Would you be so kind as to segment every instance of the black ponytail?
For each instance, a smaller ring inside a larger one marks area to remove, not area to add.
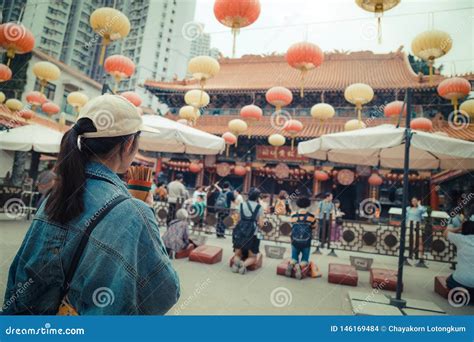
[[[63,136],[55,170],[57,177],[53,188],[50,195],[47,200],[45,210],[50,220],[61,223],[66,223],[80,215],[84,211],[83,195],[86,178],[85,170],[86,164],[90,161],[92,157],[106,157],[116,146],[120,145],[120,156],[123,153],[125,144],[130,137],[134,137],[133,146],[134,148],[139,140],[137,138],[140,132],[130,135],[116,137],[98,138],[88,138],[82,137],[82,134],[97,131],[92,121],[87,118],[82,118],[67,132]]]

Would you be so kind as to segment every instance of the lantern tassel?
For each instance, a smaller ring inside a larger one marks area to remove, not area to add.
[[[239,29],[237,26],[236,28],[232,28],[233,40],[232,54],[232,58],[235,58],[236,52],[236,39],[238,32],[239,34]]]
[[[378,44],[381,44],[382,42],[382,33],[381,20],[381,16],[378,16],[377,19],[377,30]]]
[[[304,98],[304,82],[305,74],[307,70],[306,69],[302,69],[301,74],[301,79],[300,96],[302,98]]]
[[[228,143],[226,146],[226,157],[230,156],[229,155],[229,149],[230,145]]]
[[[359,124],[360,127],[361,125],[361,113],[362,115],[361,111],[361,107],[362,108],[360,104],[357,104],[356,107],[357,113]]]
[[[103,39],[102,45],[101,52],[99,60],[99,65],[101,65],[102,66],[104,62],[106,49],[107,45],[111,42],[110,41],[109,37],[104,36]]]
[[[458,99],[453,97],[452,102],[454,109],[454,119],[453,117],[454,124],[457,124],[458,122]]]

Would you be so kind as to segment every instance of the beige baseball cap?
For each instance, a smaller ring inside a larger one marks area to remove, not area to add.
[[[157,130],[143,125],[141,116],[137,107],[120,95],[105,94],[94,98],[87,102],[82,108],[79,113],[78,119],[83,118],[88,118],[92,120],[98,132],[88,132],[83,134],[84,137],[90,138],[113,137],[128,135],[133,134],[139,131],[145,131],[158,132]]]

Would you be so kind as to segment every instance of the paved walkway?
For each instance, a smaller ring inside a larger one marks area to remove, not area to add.
[[[219,240],[209,235],[207,244],[224,247],[223,262],[213,265],[208,265],[192,262],[185,259],[173,261],[181,279],[181,299],[168,314],[176,315],[351,315],[352,311],[347,295],[348,291],[364,291],[368,293],[377,292],[369,286],[369,272],[359,271],[359,284],[356,288],[348,286],[329,284],[327,280],[327,269],[330,262],[349,264],[349,256],[358,254],[338,251],[338,257],[319,256],[311,255],[312,260],[317,262],[323,273],[323,278],[313,279],[295,280],[276,275],[276,267],[280,260],[265,258],[263,268],[243,275],[231,273],[228,262],[232,254],[231,239]],[[431,301],[451,315],[474,315],[474,306],[455,308],[433,291],[433,280],[435,275],[448,275],[451,271],[448,264],[430,262],[428,270],[406,266],[404,276],[405,289],[403,296],[407,298]],[[28,222],[22,221],[18,222],[0,221],[0,293],[3,298],[8,268],[22,240],[28,226]],[[396,269],[396,257],[387,257],[376,255],[359,254],[363,257],[374,257],[373,267]],[[380,291],[379,293],[395,294],[389,291]],[[262,242],[261,251],[263,247],[268,242]],[[288,249],[284,257],[290,256]]]

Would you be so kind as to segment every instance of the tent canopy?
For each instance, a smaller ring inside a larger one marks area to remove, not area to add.
[[[221,153],[225,147],[225,143],[223,139],[214,135],[205,132],[182,124],[172,120],[156,115],[142,115],[144,125],[159,130],[159,133],[142,132],[140,140],[139,148],[146,151],[198,154],[205,154],[205,155]]]
[[[41,125],[32,124],[11,129],[0,133],[0,149],[18,151],[32,151],[43,153],[59,153],[60,145],[63,133]]]
[[[297,152],[301,155],[316,159],[339,163],[373,166],[395,169],[403,169],[404,165],[405,133],[405,128],[398,128],[393,125],[381,125],[376,127],[324,135],[318,138],[299,143]],[[474,169],[474,143],[426,132],[412,130],[409,169],[460,169],[467,170]]]

